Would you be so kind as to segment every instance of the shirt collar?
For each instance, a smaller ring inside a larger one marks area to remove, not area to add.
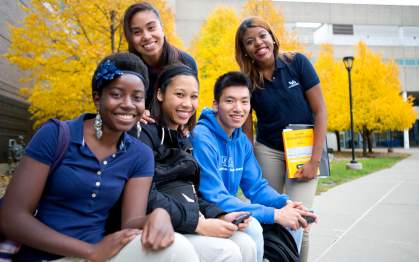
[[[84,114],[83,114],[77,118],[69,122],[70,126],[72,127],[70,133],[71,131],[71,137],[70,142],[78,144],[84,147],[85,143],[83,133],[83,131],[84,121],[90,119],[95,118],[96,114],[86,113]],[[128,147],[132,142],[133,138],[125,132],[123,132],[121,137],[119,140],[117,147],[119,151],[126,151]]]
[[[129,146],[133,141],[134,138],[128,134],[126,133],[128,132],[123,132],[123,133],[119,141],[118,146],[119,151],[123,151],[123,152],[127,151],[127,150]]]

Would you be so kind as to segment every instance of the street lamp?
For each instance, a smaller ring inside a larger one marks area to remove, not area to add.
[[[350,116],[351,136],[352,157],[352,159],[350,162],[347,166],[347,168],[356,169],[362,169],[362,165],[355,160],[354,143],[354,135],[353,120],[352,99],[352,90],[351,73],[352,65],[353,67],[354,57],[352,56],[347,56],[343,58],[343,62],[348,72],[349,90],[350,110]]]

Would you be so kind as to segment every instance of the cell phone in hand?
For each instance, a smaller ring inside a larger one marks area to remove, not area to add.
[[[237,225],[244,222],[244,220],[250,217],[251,215],[251,213],[248,213],[241,215],[232,221],[233,224]]]
[[[315,218],[311,216],[301,216],[306,220],[307,224],[310,224],[314,222],[315,220]],[[312,213],[314,213],[314,211],[309,211]]]

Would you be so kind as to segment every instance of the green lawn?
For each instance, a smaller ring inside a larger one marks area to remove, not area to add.
[[[327,178],[320,178],[317,190],[317,194],[324,192],[331,188],[354,179],[367,175],[373,172],[393,166],[394,164],[408,156],[407,154],[400,154],[396,155],[384,156],[377,157],[357,159],[357,161],[361,162],[363,166],[362,170],[347,170],[345,164],[351,161],[348,159],[338,159],[331,162],[331,177]]]

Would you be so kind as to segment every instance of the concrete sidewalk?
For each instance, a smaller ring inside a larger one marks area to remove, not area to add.
[[[315,198],[314,209],[320,218],[320,223],[312,227],[311,232],[309,261],[313,262],[358,261],[419,261],[419,149],[414,149],[407,151],[412,155],[389,169],[382,170],[367,176],[339,186],[326,192]]]

